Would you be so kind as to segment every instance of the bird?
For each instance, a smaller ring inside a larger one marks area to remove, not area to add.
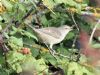
[[[41,28],[37,29],[31,26],[32,25],[27,25],[31,28],[33,28],[31,29],[35,32],[38,39],[39,40],[41,41],[39,42],[45,43],[43,44],[47,44],[46,45],[49,49],[52,54],[54,55],[55,54],[55,50],[53,50],[53,45],[57,44],[64,40],[64,39],[68,33],[72,30],[73,30],[73,27],[71,27],[67,25],[63,25],[59,27],[49,27]]]

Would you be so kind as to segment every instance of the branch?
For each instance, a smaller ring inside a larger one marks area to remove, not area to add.
[[[92,39],[95,31],[99,24],[100,24],[100,20],[98,20],[98,21],[93,29],[93,30],[90,37],[89,42],[90,45],[92,43]]]
[[[33,5],[31,8],[27,13],[28,14],[26,14],[22,17],[22,21],[26,19],[32,12],[33,10]]]
[[[79,31],[79,28],[75,20],[74,15],[71,11],[71,13],[72,19],[78,31]]]

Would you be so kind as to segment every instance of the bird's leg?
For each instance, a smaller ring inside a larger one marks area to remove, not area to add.
[[[50,51],[52,55],[57,55],[58,53],[52,48],[53,46],[54,45],[50,44]]]
[[[55,51],[56,50],[50,49],[50,52],[54,57],[56,53],[57,54]]]
[[[57,53],[52,47],[54,45],[50,44],[50,48],[47,44],[45,44],[49,50],[51,54],[51,56],[52,54],[54,58],[57,59],[55,55],[61,56],[69,59],[69,57],[62,54]]]
[[[58,54],[55,52],[56,51],[52,49],[52,45],[50,45],[50,47],[46,44],[45,44],[49,50],[50,52],[50,54],[54,55],[52,56],[56,58],[55,54]]]

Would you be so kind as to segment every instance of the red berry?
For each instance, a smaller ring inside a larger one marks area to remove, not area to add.
[[[20,51],[24,54],[29,54],[30,53],[30,49],[28,48],[22,48],[22,51]]]

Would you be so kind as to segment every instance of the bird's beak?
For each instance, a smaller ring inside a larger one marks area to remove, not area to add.
[[[75,26],[76,25],[72,25],[71,28],[72,31],[73,29]]]
[[[72,25],[71,28],[72,29],[76,26],[74,25]]]
[[[73,26],[72,27],[71,25],[70,30],[73,30]]]

